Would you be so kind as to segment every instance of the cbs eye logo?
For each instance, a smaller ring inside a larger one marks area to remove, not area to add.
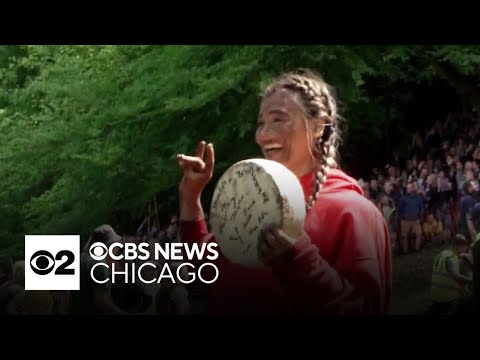
[[[55,275],[74,275],[76,271],[72,268],[68,268],[68,266],[72,265],[75,259],[75,256],[73,252],[66,250],[62,250],[56,253],[55,257],[49,252],[45,250],[39,250],[32,255],[30,262],[30,266],[33,272],[39,275],[46,275],[52,272],[57,262],[62,261],[55,271]],[[64,257],[67,259],[63,261]]]
[[[108,250],[107,246],[103,243],[99,242],[96,242],[90,246],[90,255],[94,260],[99,261],[103,260],[107,255],[108,254]]]

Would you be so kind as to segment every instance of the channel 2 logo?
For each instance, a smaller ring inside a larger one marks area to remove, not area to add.
[[[80,290],[80,268],[79,264],[80,254],[80,235],[25,235],[25,290]]]

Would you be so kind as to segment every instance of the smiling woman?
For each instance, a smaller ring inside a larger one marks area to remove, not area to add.
[[[289,239],[275,226],[265,226],[259,238],[258,253],[265,267],[250,268],[231,262],[224,255],[218,258],[219,279],[209,286],[209,312],[214,313],[284,313],[383,314],[388,311],[391,289],[391,258],[388,231],[382,215],[374,205],[366,199],[356,181],[337,168],[335,157],[339,136],[336,100],[332,88],[318,75],[310,71],[284,74],[274,81],[265,91],[260,107],[256,140],[266,158],[284,165],[297,177],[303,191],[306,213],[303,231],[295,240]],[[178,155],[177,159],[184,175],[179,187],[180,203],[180,231],[183,242],[196,243],[216,241],[208,232],[200,202],[202,191],[212,177],[214,165],[214,146],[201,141],[195,156]]]
[[[338,127],[334,128],[338,118],[333,91],[324,81],[321,77],[309,71],[303,75],[287,74],[274,82],[266,89],[261,107],[256,136],[256,141],[263,151],[266,158],[282,163],[296,175],[300,177],[318,168],[315,190],[307,204],[307,210],[311,207],[315,201],[321,185],[326,179],[327,167],[337,167],[334,158],[336,141],[339,137]]]

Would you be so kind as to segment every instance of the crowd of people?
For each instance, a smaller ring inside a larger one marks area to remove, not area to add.
[[[391,163],[386,165],[384,169],[374,169],[369,181],[359,180],[366,197],[375,203],[382,212],[388,225],[392,244],[396,253],[405,254],[433,245],[450,243],[456,233],[463,234],[470,242],[473,236],[467,225],[467,213],[479,201],[480,157],[480,114],[477,110],[467,113],[457,113],[449,115],[444,121],[437,121],[424,135],[417,131],[413,136],[409,152],[403,156],[395,153]]]
[[[393,252],[399,255],[417,252],[427,247],[443,245],[444,247],[435,257],[433,261],[430,288],[431,304],[427,314],[441,314],[476,313],[480,307],[480,276],[478,264],[480,260],[480,194],[479,190],[480,170],[480,113],[476,108],[473,112],[451,114],[443,121],[437,121],[423,136],[419,131],[414,134],[408,154],[402,158],[396,154],[391,164],[386,165],[382,172],[375,168],[369,181],[359,180],[366,197],[376,204],[383,214],[389,230]]]

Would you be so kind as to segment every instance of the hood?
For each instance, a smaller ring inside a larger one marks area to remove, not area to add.
[[[354,191],[363,196],[364,194],[362,189],[359,185],[357,181],[353,178],[347,175],[342,171],[338,169],[330,169],[327,176],[327,180],[324,184],[321,191],[323,193],[333,193],[341,191],[349,190]],[[313,172],[300,177],[299,179],[305,194],[306,200],[313,190],[315,172]]]

